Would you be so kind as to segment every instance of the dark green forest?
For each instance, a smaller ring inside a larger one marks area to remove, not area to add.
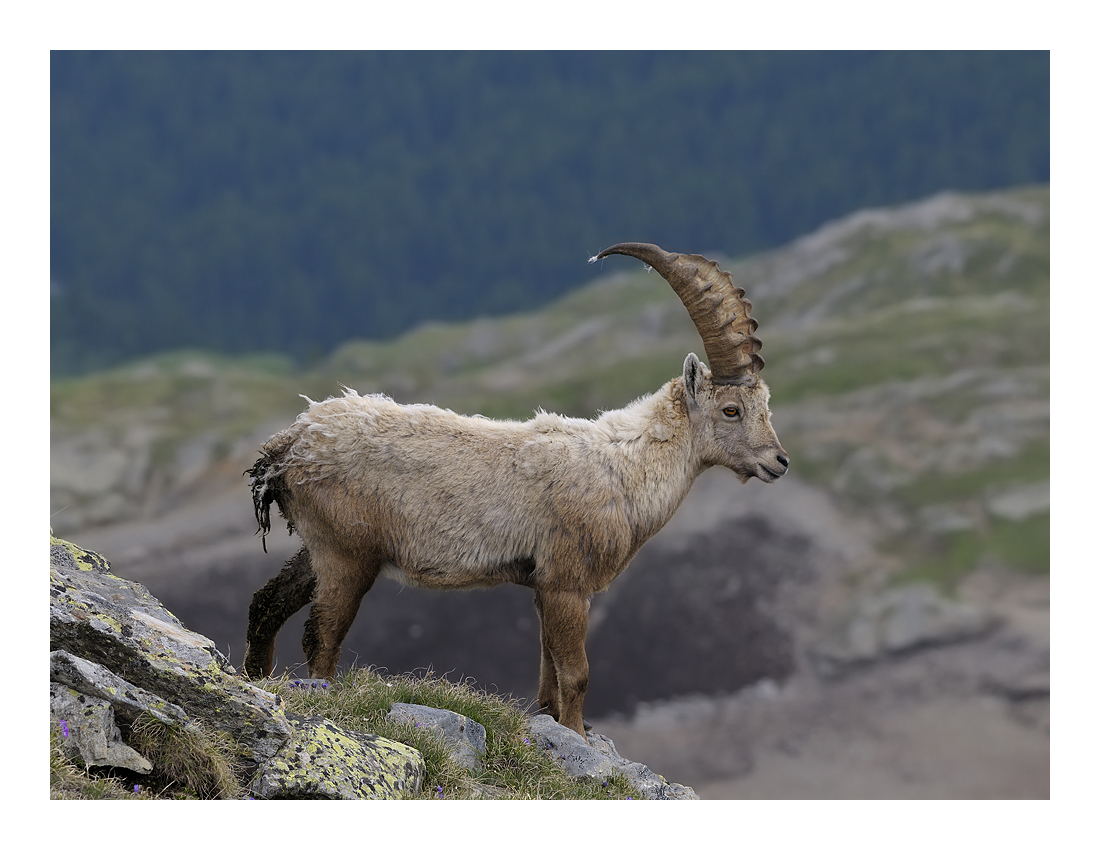
[[[427,319],[457,319],[533,308],[593,278],[587,257],[616,241],[654,241],[671,250],[743,254],[780,245],[837,216],[868,206],[900,203],[943,190],[979,190],[1050,181],[1050,82],[1049,53],[443,52],[92,52],[54,52],[51,56],[51,372],[57,376],[107,367],[154,351],[195,346],[230,353],[276,350],[308,363],[351,337],[387,338]]]

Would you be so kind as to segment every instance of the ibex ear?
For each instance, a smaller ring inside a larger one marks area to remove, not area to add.
[[[693,352],[687,356],[684,362],[683,369],[683,375],[684,385],[690,399],[695,402],[697,390],[703,378],[704,368],[697,356]]]

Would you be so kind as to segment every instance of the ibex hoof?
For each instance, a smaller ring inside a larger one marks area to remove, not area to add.
[[[560,717],[552,712],[548,706],[541,706],[535,713],[539,715],[550,715],[555,721],[560,723]],[[586,732],[590,731],[593,727],[590,723],[582,718],[582,724],[585,731]]]

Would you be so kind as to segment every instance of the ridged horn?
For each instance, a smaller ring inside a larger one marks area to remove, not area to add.
[[[658,271],[669,283],[684,304],[702,339],[714,382],[729,384],[751,383],[755,375],[765,364],[758,353],[762,343],[753,334],[759,325],[750,315],[751,304],[745,297],[745,291],[735,285],[731,274],[703,256],[670,253],[653,244],[628,242],[617,244],[600,252],[590,263],[612,254],[621,254],[639,259]]]

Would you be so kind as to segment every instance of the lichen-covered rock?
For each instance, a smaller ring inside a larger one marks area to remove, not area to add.
[[[106,700],[89,696],[58,683],[50,683],[50,704],[51,720],[62,732],[62,752],[76,763],[86,768],[97,767],[119,767],[142,774],[149,774],[153,767],[151,763],[123,741],[119,730],[115,723],[113,706]]]
[[[661,776],[644,765],[626,760],[618,754],[611,739],[591,731],[587,732],[588,743],[576,732],[559,724],[547,715],[534,715],[529,719],[532,738],[536,745],[572,777],[582,777],[595,781],[605,781],[615,772],[627,778],[645,799],[656,800],[685,799],[699,799],[691,787],[668,782]]]
[[[452,748],[451,759],[459,765],[471,771],[479,768],[486,750],[486,731],[482,725],[465,716],[452,711],[414,704],[394,703],[387,717],[399,723],[409,723],[426,729],[439,736]]]
[[[162,698],[213,729],[227,732],[237,743],[242,761],[256,765],[276,754],[293,732],[282,710],[281,699],[236,677],[233,668],[208,638],[188,630],[140,584],[114,576],[104,558],[51,536],[50,647],[100,665],[126,682]]]
[[[321,716],[305,718],[287,715],[295,731],[291,740],[257,772],[250,789],[255,797],[267,799],[400,799],[419,790],[424,770],[424,761],[419,751],[406,745],[377,736],[346,731]]]
[[[691,787],[676,783],[671,783],[644,764],[630,761],[619,755],[611,738],[588,730],[587,735],[591,746],[607,755],[611,759],[614,771],[624,776],[639,792],[643,798],[653,800],[677,800],[700,799]]]
[[[614,765],[610,757],[591,746],[576,732],[561,725],[548,715],[533,715],[530,720],[532,739],[538,748],[546,752],[549,758],[564,768],[569,775],[575,777],[583,777],[596,781],[603,781],[609,778],[613,772]]]
[[[184,725],[187,721],[186,713],[179,707],[118,677],[101,665],[74,656],[64,650],[58,650],[50,653],[50,682],[63,685],[81,694],[109,702],[117,715],[131,723],[144,713],[148,713],[164,723]]]

